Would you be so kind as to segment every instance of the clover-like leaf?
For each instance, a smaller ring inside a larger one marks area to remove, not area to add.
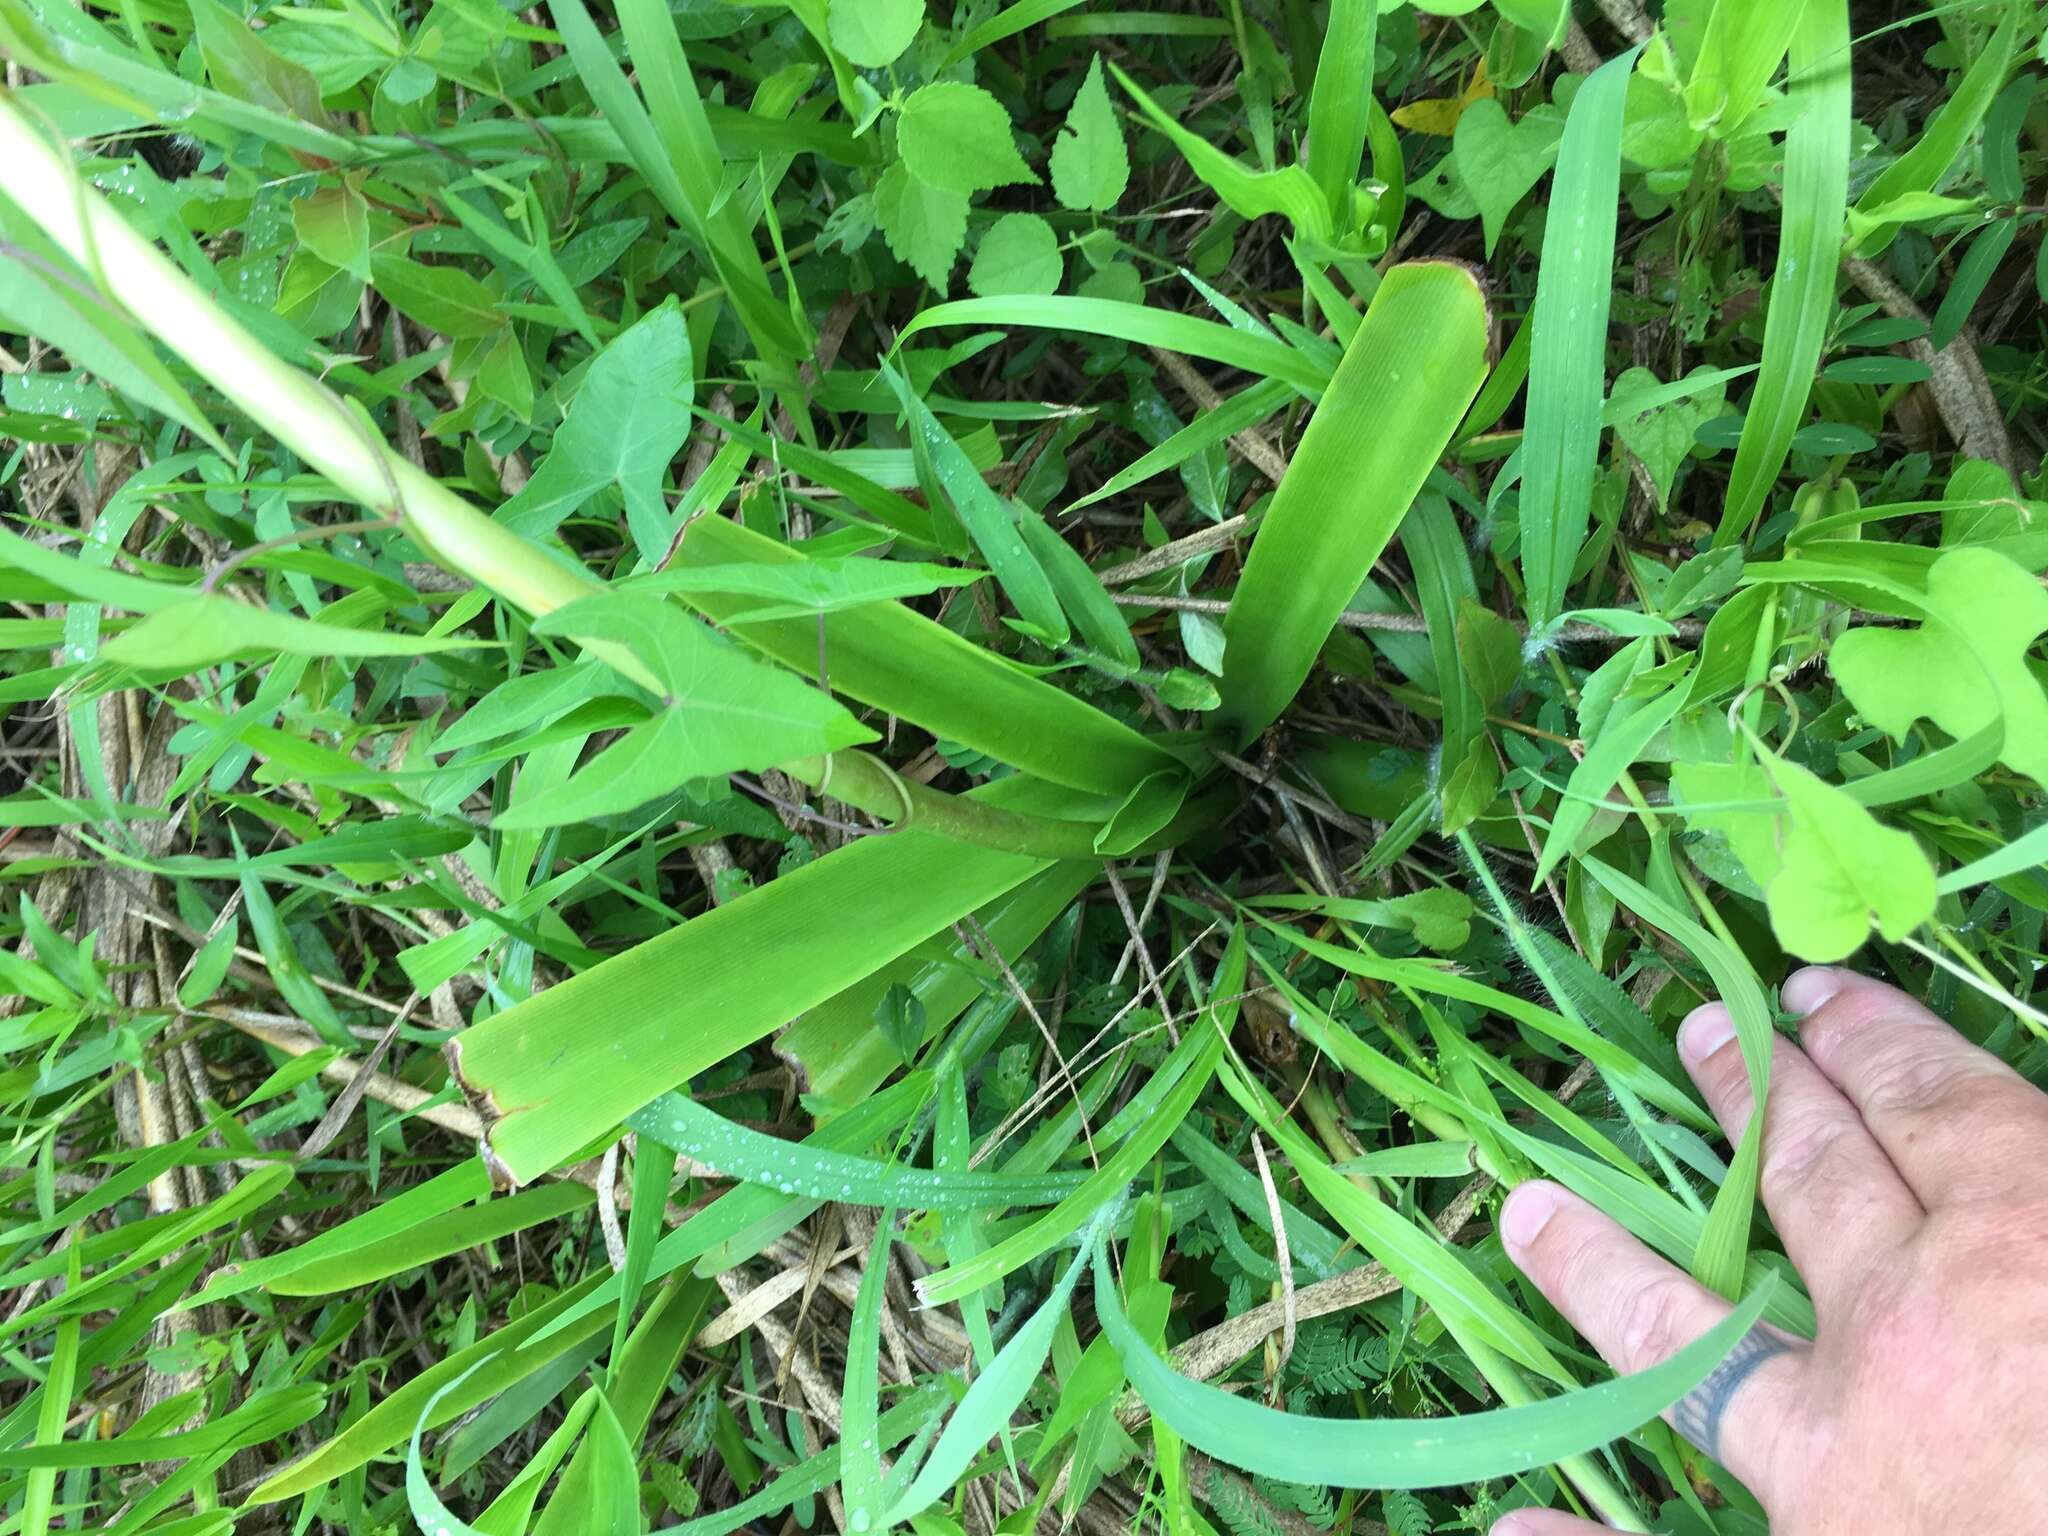
[[[2026,652],[2048,627],[2048,593],[2023,567],[1994,550],[1966,547],[1945,552],[1930,568],[1926,602],[1928,622],[1916,629],[1857,628],[1843,635],[1832,648],[1829,663],[1839,686],[1865,719],[1897,740],[1919,719],[1931,719],[1954,739],[1963,740],[2002,720],[2004,732],[2000,761],[2048,786],[2048,695],[2026,661]]]

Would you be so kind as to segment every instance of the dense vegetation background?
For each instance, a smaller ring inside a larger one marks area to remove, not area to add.
[[[2048,736],[2043,15],[2023,0],[1914,7],[1829,0],[1204,0],[1125,10],[1079,0],[563,0],[519,11],[499,0],[0,0],[0,597],[0,1201],[0,1528],[18,1533],[827,1531],[1456,1532],[1529,1502],[1692,1536],[1762,1529],[1749,1495],[1656,1420],[1733,1335],[1617,1384],[1504,1260],[1490,1216],[1515,1181],[1561,1177],[1755,1316],[1810,1329],[1812,1310],[1756,1203],[1756,1143],[1723,1144],[1670,1043],[1689,1007],[1727,997],[1762,1095],[1777,982],[1797,960],[1845,960],[1896,980],[2041,1082]]]

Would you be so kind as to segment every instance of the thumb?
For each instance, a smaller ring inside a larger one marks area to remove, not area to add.
[[[1497,1520],[1490,1529],[1489,1536],[1596,1536],[1608,1528],[1554,1510],[1530,1508],[1514,1511]]]

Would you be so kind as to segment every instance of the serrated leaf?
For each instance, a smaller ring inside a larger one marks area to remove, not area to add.
[[[942,296],[947,290],[950,271],[965,238],[969,198],[964,191],[931,186],[911,174],[904,162],[896,161],[884,173],[875,192],[875,213],[889,250]]]
[[[978,86],[943,80],[917,89],[905,102],[898,119],[898,145],[904,166],[925,186],[965,194],[1018,183],[1035,183],[1039,180],[1016,149],[1010,117],[997,98]]]
[[[1051,148],[1049,167],[1054,194],[1061,206],[1078,211],[1111,211],[1128,185],[1130,167],[1126,145],[1107,92],[1102,70],[1102,58],[1099,54],[1091,58],[1088,71],[1070,107],[1063,128]]]

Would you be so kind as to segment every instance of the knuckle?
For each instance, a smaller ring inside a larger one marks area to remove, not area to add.
[[[1900,1016],[1903,1008],[1916,1006],[1885,988],[1851,984],[1831,998],[1799,1026],[1800,1046],[1818,1061],[1831,1064],[1844,1059],[1854,1051],[1853,1039],[1875,1025]]]
[[[1690,1341],[1686,1322],[1691,1294],[1689,1282],[1674,1274],[1655,1278],[1638,1287],[1622,1301],[1618,1319],[1616,1367],[1626,1371],[1638,1370],[1664,1361]]]
[[[1796,1123],[1771,1125],[1764,1139],[1759,1188],[1767,1203],[1775,1203],[1796,1193],[1808,1200],[1826,1200],[1825,1191],[1851,1183],[1850,1172],[1844,1165],[1848,1146],[1842,1125],[1810,1118]]]
[[[1950,1111],[1969,1103],[1991,1087],[1995,1079],[1968,1057],[1916,1049],[1904,1049],[1879,1056],[1864,1066],[1862,1106],[1868,1115],[1907,1116],[1930,1110]]]

